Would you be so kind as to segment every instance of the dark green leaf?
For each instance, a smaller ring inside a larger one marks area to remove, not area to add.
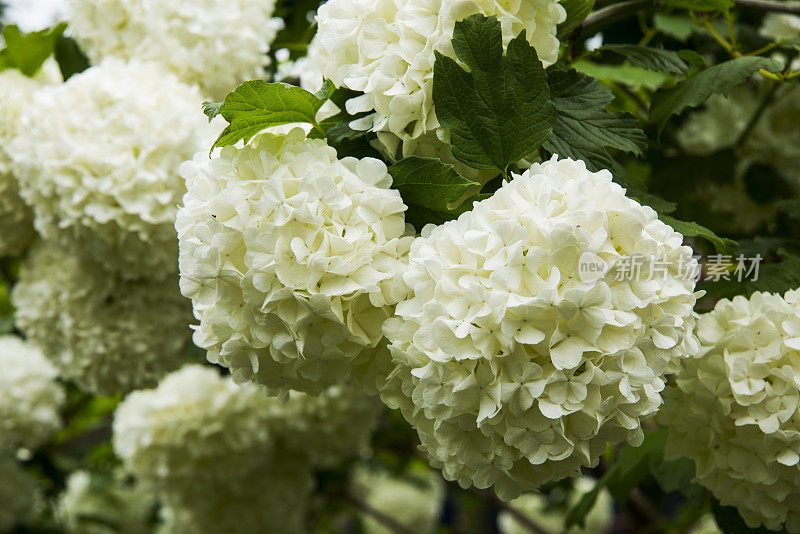
[[[634,117],[626,113],[612,113],[603,109],[614,99],[611,91],[596,80],[574,70],[567,71],[551,67],[548,72],[548,77],[552,98],[558,114],[552,136],[544,144],[545,150],[563,157],[584,160],[590,170],[610,169],[614,168],[614,162],[607,152],[606,146],[639,155],[647,146],[647,138]]]
[[[781,70],[781,64],[774,60],[761,57],[741,57],[715,65],[684,81],[671,88],[658,90],[653,97],[650,112],[650,121],[656,124],[661,131],[671,115],[680,113],[688,107],[696,107],[703,103],[714,93],[726,94],[737,85],[743,82],[758,70],[763,68],[773,71]]]
[[[229,122],[229,126],[221,133],[213,147],[221,147],[234,144],[241,140],[247,142],[255,135],[269,127],[291,123],[310,123],[317,131],[317,135],[325,133],[316,122],[316,113],[324,102],[311,93],[301,88],[279,83],[269,83],[262,80],[254,80],[245,82],[229,93],[218,112]]]
[[[561,38],[569,34],[579,26],[592,10],[596,0],[561,0],[561,5],[566,10],[567,16],[564,22],[558,26],[558,36]]]
[[[718,236],[711,230],[694,222],[682,221],[666,215],[662,215],[660,219],[685,237],[697,237],[702,238],[710,242],[714,247],[718,254],[729,255],[735,254],[738,250],[738,243],[728,238],[722,238]]]
[[[90,64],[88,59],[82,51],[75,40],[60,34],[55,45],[55,57],[62,75],[62,77],[65,81],[74,75],[84,71],[89,68]]]
[[[511,164],[534,152],[551,135],[556,116],[555,109],[550,101],[545,72],[535,50],[528,42],[523,32],[509,43],[506,56],[503,55],[501,24],[496,18],[474,15],[455,25],[453,47],[457,56],[471,71],[466,71],[454,60],[437,52],[434,69],[433,96],[437,117],[441,125],[450,130],[452,150],[455,157],[473,168],[504,170]]]
[[[377,150],[370,144],[370,140],[374,135],[374,133],[365,131],[358,131],[351,129],[347,120],[333,124],[327,131],[326,138],[329,145],[336,149],[339,158],[350,157],[362,158],[367,157],[382,158]]]
[[[54,27],[36,32],[23,34],[16,25],[7,25],[3,30],[3,38],[6,46],[0,53],[0,70],[11,68],[19,69],[28,77],[34,76],[48,57],[53,54],[57,40],[63,33],[67,26],[65,22]]]
[[[404,202],[409,208],[406,218],[407,221],[419,228],[428,223],[438,224],[455,217],[465,210],[460,210],[454,204],[463,197],[471,187],[479,186],[480,184],[467,179],[460,175],[452,165],[446,164],[435,158],[426,158],[411,156],[396,163],[388,169],[393,179],[393,187],[399,191]],[[470,202],[466,209],[472,208]]]
[[[800,257],[794,254],[791,254],[782,249],[778,251],[783,260],[776,263],[761,263],[759,267],[759,275],[757,280],[752,280],[748,283],[752,291],[759,291],[772,292],[782,294],[786,291],[800,287]]]
[[[674,460],[665,460],[662,458],[654,458],[651,467],[651,472],[661,488],[664,492],[683,491],[693,486],[692,480],[695,475],[695,469],[693,460],[684,457]]]
[[[675,74],[682,74],[688,71],[688,66],[679,56],[677,52],[630,44],[612,44],[604,46],[597,50],[604,51],[609,51],[623,56],[632,64],[649,70],[665,72]]]

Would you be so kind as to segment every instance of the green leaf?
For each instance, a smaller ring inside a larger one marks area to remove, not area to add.
[[[533,153],[550,136],[557,115],[551,101],[544,68],[533,47],[528,43],[524,31],[507,45],[507,55],[503,55],[501,24],[496,18],[474,15],[456,24],[452,43],[456,55],[471,71],[466,71],[454,60],[437,52],[434,68],[433,95],[437,117],[441,125],[450,130],[452,150],[455,157],[473,168],[505,170],[508,166]]]
[[[55,48],[55,57],[62,75],[63,80],[67,80],[74,75],[84,71],[89,68],[90,64],[88,59],[74,39],[61,35],[56,39]]]
[[[11,68],[19,69],[27,76],[31,77],[36,74],[46,59],[54,52],[57,40],[63,33],[67,26],[64,22],[54,27],[40,31],[23,34],[16,25],[8,25],[3,30],[3,39],[6,47],[0,52],[0,70]]]
[[[734,5],[733,0],[665,0],[665,5],[671,7],[687,9],[694,11],[702,11],[709,12],[724,11],[733,7]]]
[[[216,117],[220,114],[220,109],[224,102],[216,102],[204,101],[202,104],[203,112],[208,117],[209,123]]]
[[[740,57],[715,65],[684,81],[671,88],[661,89],[653,96],[650,112],[650,121],[654,123],[662,130],[670,116],[680,113],[688,107],[696,107],[703,103],[714,93],[726,94],[737,85],[743,82],[761,68],[776,71],[782,68],[780,63],[771,59],[760,57]]]
[[[777,253],[781,256],[782,261],[775,263],[761,263],[759,267],[759,275],[757,280],[748,282],[752,291],[757,291],[772,292],[782,294],[786,291],[800,287],[800,259],[797,255],[788,253],[785,249],[780,249]]]
[[[579,27],[583,21],[593,9],[596,0],[563,0],[559,3],[566,10],[567,16],[564,22],[558,26],[558,38],[566,36]]]
[[[592,171],[614,168],[614,162],[607,152],[606,147],[633,153],[639,155],[647,146],[647,139],[636,118],[626,113],[612,113],[604,109],[613,99],[612,92],[595,79],[573,70],[567,71],[551,67],[548,71],[548,79],[554,104],[557,110],[557,117],[552,136],[543,145],[544,149],[560,156],[583,160]]]
[[[600,48],[597,50],[613,52],[624,57],[632,64],[649,70],[665,72],[673,74],[685,74],[688,70],[688,66],[679,56],[677,52],[630,44],[610,44]]]
[[[349,125],[349,121],[342,121],[331,126],[327,131],[326,137],[327,143],[337,151],[337,155],[340,159],[346,157],[355,157],[359,158],[370,157],[381,159],[381,156],[375,148],[370,144],[370,139],[374,136],[373,132],[352,130]]]
[[[718,236],[711,230],[694,222],[682,221],[667,215],[662,215],[660,219],[685,237],[697,237],[702,238],[710,242],[714,247],[718,254],[726,255],[730,255],[734,254],[738,251],[739,247],[737,242],[728,238],[722,238]]]
[[[653,71],[630,65],[625,64],[619,65],[599,64],[584,60],[580,60],[573,63],[571,67],[579,72],[600,80],[620,83],[635,89],[644,88],[651,90],[657,89],[666,83],[672,81],[673,77],[666,73]]]
[[[241,140],[248,142],[253,136],[269,127],[292,123],[310,123],[316,130],[317,135],[325,133],[316,121],[316,113],[324,102],[311,93],[301,88],[280,83],[271,83],[261,80],[252,80],[243,83],[226,96],[225,100],[218,112],[229,122],[229,126],[221,133],[213,147],[221,147],[234,144]]]
[[[399,191],[404,202],[409,208],[405,219],[419,229],[427,223],[438,224],[456,217],[463,211],[452,205],[462,199],[469,189],[481,184],[467,179],[460,175],[452,165],[442,163],[439,159],[411,156],[401,160],[390,167],[389,172],[393,179],[393,187]],[[471,202],[467,208],[471,207]]]
[[[692,34],[700,30],[700,27],[693,22],[690,17],[683,15],[673,15],[662,13],[655,13],[653,19],[655,27],[664,34],[677,40],[685,43]]]

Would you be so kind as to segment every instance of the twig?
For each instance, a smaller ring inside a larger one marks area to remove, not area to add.
[[[766,109],[772,102],[779,86],[778,83],[773,82],[770,88],[766,92],[761,100],[758,107],[753,114],[742,132],[736,141],[734,146],[738,148],[742,146],[749,137]]]
[[[600,27],[610,22],[645,10],[654,8],[659,5],[659,0],[627,0],[609,5],[591,13],[583,22],[578,31],[582,33],[594,33]],[[793,14],[800,15],[800,4],[795,4],[774,0],[733,0],[734,4],[740,7],[764,11]]]
[[[501,500],[491,491],[483,490],[474,487],[470,487],[468,491],[473,494],[479,497],[483,500],[492,504],[496,507],[511,514],[514,518],[528,530],[535,534],[551,534],[549,530],[537,523],[527,515],[508,503]]]
[[[364,513],[371,516],[389,530],[393,531],[397,534],[417,534],[402,524],[392,517],[375,508],[361,499],[349,493],[344,495],[345,500],[349,502],[353,506]]]

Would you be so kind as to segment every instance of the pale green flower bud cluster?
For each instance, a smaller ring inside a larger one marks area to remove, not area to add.
[[[1,336],[0,341],[0,405],[0,456],[12,454],[19,448],[35,449],[45,442],[62,424],[59,411],[65,399],[64,391],[57,381],[58,372],[36,347],[14,336]]]
[[[155,385],[162,376],[180,366],[190,341],[191,306],[179,293],[176,275],[160,280],[143,279],[129,280],[106,270],[90,258],[72,252],[52,242],[43,241],[33,246],[23,262],[19,280],[12,293],[16,309],[17,325],[31,341],[38,345],[56,366],[63,377],[76,383],[83,389],[100,394],[113,394]]]
[[[330,467],[340,460],[355,457],[368,448],[369,438],[376,425],[376,401],[359,392],[335,387],[314,398],[299,393],[280,399],[268,396],[257,384],[238,386],[211,368],[191,365],[167,376],[156,389],[133,392],[117,409],[114,424],[114,448],[126,468],[143,484],[157,493],[163,504],[164,531],[173,533],[206,532],[304,532],[309,495],[313,488],[312,469],[317,466]]]
[[[100,475],[81,470],[73,472],[67,480],[66,488],[59,498],[56,508],[56,513],[61,524],[69,534],[148,534],[152,531],[150,522],[157,505],[155,496],[145,490],[143,486],[125,478],[121,473],[104,474]]]
[[[660,420],[670,428],[666,451],[669,457],[685,456],[694,460],[697,482],[710,489],[722,504],[736,507],[749,526],[763,525],[770,529],[778,529],[783,525],[791,533],[800,532],[800,431],[800,291],[790,291],[783,297],[767,293],[754,293],[749,299],[742,296],[719,301],[712,312],[702,315],[697,324],[697,332],[702,348],[697,357],[683,360],[675,385],[667,390]]]

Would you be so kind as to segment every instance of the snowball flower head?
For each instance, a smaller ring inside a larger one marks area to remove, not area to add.
[[[320,6],[316,19],[319,28],[309,48],[307,69],[302,78],[304,87],[316,90],[326,77],[336,85],[365,93],[347,102],[347,110],[352,113],[373,112],[350,126],[376,132],[380,141],[392,154],[399,143],[411,143],[427,132],[436,132],[443,140],[446,132],[440,127],[434,111],[432,94],[435,51],[456,58],[451,43],[456,22],[474,14],[496,16],[502,24],[504,45],[523,30],[546,66],[556,61],[559,47],[556,35],[557,25],[565,20],[565,9],[555,0],[331,0]],[[406,154],[412,148],[403,146]]]
[[[692,308],[696,300],[693,277],[688,275],[696,264],[689,247],[682,246],[682,236],[658,219],[655,211],[630,199],[607,171],[588,172],[583,162],[554,159],[534,165],[457,219],[437,227],[427,226],[412,246],[404,278],[413,294],[397,305],[396,316],[384,324],[394,364],[381,398],[391,407],[399,407],[408,421],[415,427],[434,467],[441,468],[447,479],[483,488],[493,485],[499,497],[507,500],[554,479],[578,475],[581,466],[595,466],[608,441],[639,444],[644,436],[639,422],[659,408],[664,374],[675,367],[675,361],[695,349]]]
[[[157,505],[155,497],[140,485],[127,481],[118,473],[95,475],[86,471],[74,471],[68,478],[65,490],[60,497],[55,511],[67,533],[78,534],[146,534],[152,531],[148,523]]]
[[[319,393],[326,385],[346,379],[351,373],[372,360],[382,338],[381,325],[405,291],[400,275],[412,237],[405,237],[404,206],[398,191],[389,189],[391,178],[384,163],[373,158],[337,160],[336,152],[322,140],[307,139],[301,129],[294,129],[286,136],[263,134],[241,148],[226,147],[210,161],[202,155],[180,167],[189,188],[176,222],[180,244],[181,291],[192,300],[195,316],[200,322],[194,336],[195,344],[207,350],[209,360],[230,368],[237,383],[253,379],[271,388],[290,388]]]
[[[33,207],[36,230],[46,238],[68,242],[128,277],[162,277],[175,272],[177,249],[173,226],[178,203],[185,189],[177,170],[181,162],[212,144],[216,128],[208,123],[200,108],[202,98],[198,92],[152,64],[111,59],[72,77],[65,84],[42,88],[23,111],[19,120],[19,128],[26,135],[17,137],[11,147],[22,198]]]
[[[0,532],[16,532],[15,527],[25,522],[31,514],[37,500],[41,495],[35,479],[23,470],[13,456],[5,455],[0,455],[0,501],[2,505],[0,509]]]
[[[303,521],[304,502],[312,487],[311,474],[302,453],[279,449],[270,426],[270,406],[278,401],[265,395],[256,385],[240,387],[210,368],[190,365],[166,377],[156,389],[133,392],[120,406],[115,413],[113,442],[115,451],[129,471],[142,483],[156,491],[167,507],[167,532],[254,532],[258,531],[301,532],[295,527]]]
[[[30,340],[39,345],[65,378],[75,381],[82,388],[92,392],[108,395],[154,385],[164,375],[180,366],[190,339],[189,325],[191,314],[189,303],[181,296],[176,275],[163,280],[126,280],[114,273],[108,272],[92,260],[70,252],[52,242],[40,242],[32,247],[23,264],[19,281],[12,292],[18,326]]]
[[[56,382],[57,371],[36,347],[14,336],[2,336],[0,340],[0,407],[0,454],[6,454],[22,447],[34,449],[47,440],[61,425],[59,410],[64,400],[64,393],[60,385]]]
[[[764,38],[775,41],[782,41],[789,40],[800,37],[800,16],[783,13],[767,13],[764,18],[759,33]],[[796,6],[800,5],[800,2],[785,2],[788,4]]]
[[[800,532],[800,430],[800,291],[790,291],[783,297],[767,293],[755,293],[748,299],[743,296],[720,300],[712,312],[702,315],[696,325],[701,347],[700,356],[682,361],[676,384],[665,392],[665,406],[659,420],[670,426],[666,452],[669,458],[688,457],[694,461],[697,482],[710,489],[722,504],[736,507],[750,527],[761,525],[777,531],[783,524],[790,533]]]
[[[216,0],[71,0],[67,18],[74,35],[93,63],[109,56],[158,62],[186,84],[198,84],[205,96],[220,100],[238,84],[249,79],[262,78],[268,61],[269,46],[282,26],[282,20],[272,17],[275,5],[275,0],[235,0],[223,2]]]
[[[354,493],[364,500],[368,505],[395,520],[409,531],[418,534],[433,534],[436,530],[442,510],[445,491],[445,485],[438,473],[424,466],[415,466],[397,477],[387,472],[369,468],[365,465],[359,465],[352,474],[351,486]],[[365,534],[390,534],[394,532],[371,516],[362,513],[361,518]]]
[[[370,444],[372,435],[377,426],[382,404],[373,396],[369,396],[357,384],[334,385],[314,396],[294,391],[288,392],[288,400],[282,401],[276,399],[271,406],[270,429],[278,436],[283,447],[288,450],[303,451],[313,465],[326,468],[335,466],[346,459],[366,458],[371,452]]]
[[[0,72],[0,256],[19,254],[34,236],[32,211],[20,196],[17,179],[12,170],[11,154],[7,149],[13,138],[18,135],[26,135],[25,131],[18,128],[21,111],[28,105],[34,92],[45,84],[59,83],[61,78],[56,63],[48,60],[34,78],[29,78],[16,69],[7,69]]]

